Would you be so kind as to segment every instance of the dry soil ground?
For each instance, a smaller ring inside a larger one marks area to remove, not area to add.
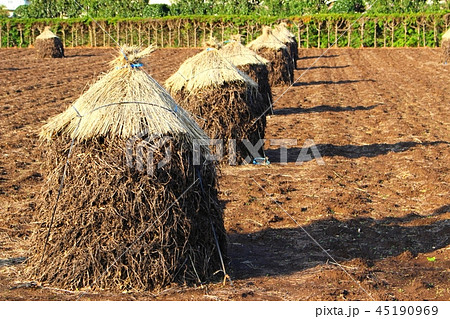
[[[292,86],[273,89],[276,100],[274,114],[267,120],[267,154],[272,164],[268,166],[249,165],[223,168],[220,180],[220,193],[225,205],[225,222],[229,237],[230,272],[233,284],[212,283],[201,287],[170,287],[164,291],[115,293],[100,291],[83,293],[60,291],[50,287],[30,288],[23,284],[23,262],[32,243],[28,239],[32,230],[36,201],[45,174],[40,167],[38,131],[48,118],[67,108],[100,73],[108,70],[108,62],[114,55],[113,49],[67,49],[65,59],[37,60],[32,49],[0,49],[0,202],[0,300],[104,299],[123,300],[147,299],[154,300],[336,300],[450,300],[450,238],[450,173],[450,65],[441,65],[439,49],[417,49],[334,49],[327,51],[316,49],[302,50],[296,76],[300,79]],[[200,51],[193,49],[166,49],[156,51],[145,61],[148,72],[161,82],[170,76],[186,58]],[[294,138],[287,150],[287,164],[280,163],[282,149],[271,139]],[[325,164],[320,166],[313,152],[303,145],[308,139],[312,139]],[[308,159],[296,162],[300,153],[313,155]]]

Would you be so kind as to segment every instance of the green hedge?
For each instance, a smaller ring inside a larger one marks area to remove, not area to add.
[[[67,19],[0,19],[1,47],[26,47],[33,43],[35,38],[46,25],[52,26],[52,30],[64,41],[66,47],[77,46],[114,46],[115,42],[109,37],[108,33],[121,43],[140,45],[156,44],[163,47],[187,47],[200,46],[203,40],[211,35],[220,40],[227,40],[230,35],[240,32],[247,42],[259,36],[262,25],[272,25],[281,21],[287,21],[289,26],[300,42],[300,47],[327,47],[337,43],[337,47],[370,47],[391,46],[396,47],[439,46],[442,35],[450,25],[450,13],[446,11],[437,13],[405,14],[371,14],[367,15],[355,14],[321,14],[309,16],[296,16],[285,18],[266,16],[193,16],[153,18],[117,18],[93,20],[89,18]]]

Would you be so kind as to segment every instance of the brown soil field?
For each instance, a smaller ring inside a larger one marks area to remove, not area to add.
[[[220,195],[225,207],[225,224],[229,237],[230,276],[233,283],[210,283],[195,287],[172,286],[160,291],[115,293],[108,291],[66,291],[44,286],[27,284],[22,274],[29,247],[38,243],[30,242],[37,197],[45,177],[41,164],[38,131],[48,118],[64,110],[103,72],[109,69],[108,63],[116,53],[114,49],[66,49],[66,59],[37,60],[32,49],[0,49],[0,203],[0,300],[371,300],[450,300],[450,236],[450,66],[440,63],[440,49],[315,49],[301,50],[295,77],[299,80],[291,87],[274,88],[274,114],[267,120],[266,151],[271,165],[250,165],[221,168]],[[146,70],[161,83],[173,73],[186,58],[197,53],[199,49],[160,49],[144,61]],[[270,139],[292,139],[289,145],[282,147]],[[297,163],[298,154],[311,156]],[[304,146],[307,140],[313,140],[315,147]],[[282,152],[286,152],[287,163],[282,163]],[[323,162],[316,160],[319,152]]]

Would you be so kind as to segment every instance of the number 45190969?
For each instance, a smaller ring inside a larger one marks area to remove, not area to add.
[[[433,316],[438,314],[438,306],[393,306],[387,305],[385,306],[377,306],[376,312],[380,315],[419,315],[417,316],[424,315],[431,315]]]

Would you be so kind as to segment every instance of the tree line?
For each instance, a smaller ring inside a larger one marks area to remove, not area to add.
[[[149,0],[31,0],[28,5],[19,6],[14,13],[15,18],[62,18],[99,17],[107,18],[114,17],[124,18],[137,17],[150,17],[155,18],[167,16],[214,15],[276,16],[281,17],[327,13],[353,13],[357,12],[384,13],[400,13],[433,12],[450,9],[450,1],[434,0],[323,0],[252,0],[248,1],[240,0],[174,0],[171,5],[161,4],[149,4]]]

